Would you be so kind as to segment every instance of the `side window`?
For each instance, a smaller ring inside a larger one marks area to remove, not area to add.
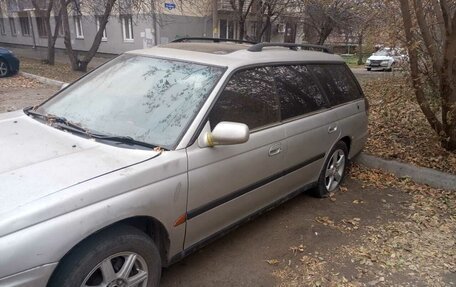
[[[361,98],[363,97],[357,86],[354,80],[349,73],[345,65],[332,64],[334,65],[310,65],[308,66],[311,71],[315,73],[316,76],[320,81],[323,87],[326,91],[332,106],[337,105]]]
[[[274,123],[279,122],[279,107],[278,100],[275,93],[274,81],[267,68],[262,67],[240,71],[233,75],[214,106],[209,116],[209,121],[213,129],[219,122],[224,121],[240,122],[248,125],[250,129],[254,129]]]
[[[280,101],[282,120],[284,120],[318,110],[324,108],[326,104],[326,101],[322,93],[307,68],[302,65],[293,65],[291,66],[277,66],[272,68]]]

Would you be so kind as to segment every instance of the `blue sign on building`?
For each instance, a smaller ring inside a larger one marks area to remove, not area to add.
[[[174,3],[165,3],[164,6],[165,4],[165,8],[169,9],[167,10],[172,10],[176,8],[176,4]]]

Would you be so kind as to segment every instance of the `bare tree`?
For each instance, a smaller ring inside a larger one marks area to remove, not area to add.
[[[106,25],[110,16],[116,0],[108,0],[100,1],[101,3],[97,2],[98,4],[94,8],[104,7],[102,15],[99,20],[99,28],[90,48],[88,52],[86,52],[83,58],[79,60],[78,53],[72,48],[71,38],[71,34],[69,24],[69,20],[68,7],[77,13],[81,14],[78,0],[73,2],[68,6],[63,6],[67,0],[60,0],[62,7],[66,7],[66,9],[62,9],[62,21],[64,33],[64,42],[71,64],[73,70],[86,72],[89,63],[93,58],[96,54],[100,45]]]
[[[357,45],[358,65],[363,65],[363,50],[365,38],[366,34],[370,32],[377,33],[378,24],[382,22],[383,15],[381,14],[386,10],[384,1],[370,0],[354,0],[355,4],[352,10],[352,16],[346,27],[350,34],[354,35],[357,40]]]
[[[238,22],[239,32],[239,39],[242,40],[245,38],[245,25],[247,17],[251,11],[252,7],[255,3],[258,0],[229,0],[232,8],[235,14],[235,16]]]
[[[47,0],[43,1],[37,0],[31,0],[32,4],[37,14],[41,16],[44,22],[45,27],[47,35],[47,56],[46,63],[50,65],[54,65],[55,61],[55,44],[57,39],[59,35],[59,31],[61,28],[61,15],[62,7],[67,7],[71,0],[67,0],[61,2],[57,0]],[[55,24],[54,29],[52,32],[51,21],[51,16],[52,12],[55,16]]]
[[[264,38],[267,42],[271,40],[272,25],[278,22],[282,17],[291,16],[295,16],[294,10],[297,6],[296,1],[292,0],[261,0],[257,1],[252,10],[252,14],[253,13],[257,19],[256,23],[257,27],[255,38],[256,41],[260,41]]]
[[[449,0],[399,0],[403,20],[403,24],[410,61],[410,72],[417,101],[428,122],[441,138],[442,146],[451,151],[456,151],[456,2]]]
[[[118,11],[119,15],[125,14],[142,13],[143,17],[151,16],[155,19],[151,13],[155,13],[155,0],[100,0],[102,1],[94,0],[81,1],[73,0],[59,0],[63,8],[64,1],[71,1],[70,5],[64,6],[67,8],[62,10],[61,16],[64,33],[64,42],[67,53],[71,63],[72,69],[78,71],[87,71],[88,65],[98,51],[103,35],[105,28],[114,9]],[[69,10],[77,15],[82,15],[81,10],[89,10],[93,14],[98,15],[98,30],[94,38],[90,49],[86,52],[81,53],[73,49],[71,41],[71,35],[69,17]],[[84,4],[83,8],[79,7]]]
[[[309,28],[308,34],[312,34],[313,38],[308,36],[307,41],[317,43],[315,44],[323,45],[331,33],[337,28],[344,27],[352,19],[354,15],[352,10],[355,4],[354,1],[346,0],[320,1],[322,0],[301,0],[301,6],[302,4],[304,13],[303,18],[304,25]]]

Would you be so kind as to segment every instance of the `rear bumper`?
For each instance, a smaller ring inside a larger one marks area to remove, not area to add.
[[[57,263],[50,263],[52,264],[47,264],[40,266],[21,272],[0,279],[0,286],[17,287],[46,287],[50,277],[53,271],[57,265]]]
[[[352,141],[349,154],[349,159],[352,159],[358,155],[363,149],[366,144],[367,140],[369,134],[367,130],[360,136],[360,137],[352,139]]]

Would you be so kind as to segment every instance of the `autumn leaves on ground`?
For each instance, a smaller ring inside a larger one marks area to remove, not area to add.
[[[368,81],[363,83],[363,89],[370,102],[369,127],[370,134],[365,151],[370,154],[384,158],[397,160],[419,166],[428,167],[449,173],[456,174],[456,154],[447,151],[441,147],[440,142],[437,135],[427,122],[417,103],[409,83],[411,83],[399,75],[398,77],[390,77],[378,80]]]
[[[378,189],[386,197],[376,204],[382,206],[380,214],[373,211],[372,218],[367,215],[351,218],[347,215],[357,211],[348,212],[345,219],[340,219],[340,213],[334,213],[330,210],[325,211],[329,216],[315,216],[315,224],[320,225],[335,237],[338,245],[327,249],[323,248],[316,251],[314,246],[290,246],[290,256],[288,262],[281,260],[266,262],[276,267],[273,273],[281,286],[451,286],[456,283],[456,193],[447,191],[439,190],[416,184],[407,179],[399,179],[389,174],[378,171],[370,170],[354,165],[351,171],[351,180],[356,180],[367,193],[370,188]],[[357,199],[352,201],[352,208],[355,209],[369,203]],[[345,188],[341,188],[341,193],[351,192]],[[332,200],[337,200],[337,193]]]
[[[386,192],[391,199],[377,203],[390,212],[378,216],[376,221],[366,222],[366,218],[352,217],[340,218],[340,214],[327,210],[328,216],[315,216],[315,223],[331,230],[333,236],[339,237],[340,246],[327,250],[309,252],[310,248],[303,245],[290,247],[291,258],[288,263],[279,260],[266,262],[275,267],[274,274],[281,286],[456,286],[456,193],[452,191],[444,191],[413,183],[407,178],[399,179],[390,174],[353,165],[350,174],[351,179],[359,182],[362,188],[377,188]],[[456,174],[456,154],[447,151],[441,147],[438,138],[426,121],[417,104],[412,91],[403,77],[389,77],[387,78],[362,82],[363,88],[371,104],[369,123],[370,137],[364,152],[380,157],[432,168],[449,173]],[[353,200],[353,209],[365,203],[361,200]],[[339,192],[351,192],[346,188],[342,187]],[[337,193],[330,200],[337,201]]]

